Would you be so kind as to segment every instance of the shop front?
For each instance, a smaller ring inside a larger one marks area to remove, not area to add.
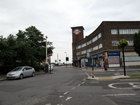
[[[108,66],[111,67],[120,67],[120,51],[108,51]]]

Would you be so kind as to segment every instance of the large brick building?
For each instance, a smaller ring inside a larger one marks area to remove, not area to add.
[[[140,58],[136,52],[134,51],[133,42],[133,36],[136,32],[140,31],[140,21],[103,21],[95,31],[94,31],[89,35],[84,38],[84,28],[83,26],[71,27],[72,31],[72,40],[73,65],[75,66],[79,66],[79,62],[80,64],[83,59],[88,59],[87,63],[90,67],[92,64],[100,66],[105,62],[106,67],[118,67],[123,65],[122,62],[122,50],[117,48],[118,41],[120,41],[120,39],[125,39],[128,41],[128,45],[125,49],[125,61],[128,62],[140,62]],[[105,56],[107,57],[103,58],[103,54],[107,55]]]

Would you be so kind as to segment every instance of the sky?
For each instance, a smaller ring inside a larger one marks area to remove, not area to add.
[[[19,32],[17,31],[20,30],[25,31],[25,29],[31,26],[34,26],[44,34],[44,38],[46,36],[48,37],[47,41],[53,42],[53,46],[56,48],[53,50],[53,54],[51,58],[51,62],[56,62],[54,61],[58,59],[61,60],[61,63],[66,62],[66,54],[69,58],[69,59],[68,63],[72,62],[72,32],[71,27],[79,26],[83,26],[85,30],[84,31],[84,36],[87,36],[91,34],[102,22],[103,21],[140,21],[140,10],[139,8],[140,4],[140,0],[0,0],[0,36],[6,37],[11,34],[15,35]]]

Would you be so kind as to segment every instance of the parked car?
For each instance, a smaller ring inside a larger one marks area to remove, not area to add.
[[[27,66],[19,66],[21,67],[17,67],[8,73],[7,73],[6,77],[8,78],[6,79],[13,79],[20,78],[21,79],[25,77],[30,76],[34,77],[35,75],[35,69],[33,67]]]

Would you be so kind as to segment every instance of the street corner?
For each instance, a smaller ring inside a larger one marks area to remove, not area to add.
[[[120,75],[116,76],[112,76],[113,79],[129,79],[127,78],[131,79],[131,77],[129,76]]]

